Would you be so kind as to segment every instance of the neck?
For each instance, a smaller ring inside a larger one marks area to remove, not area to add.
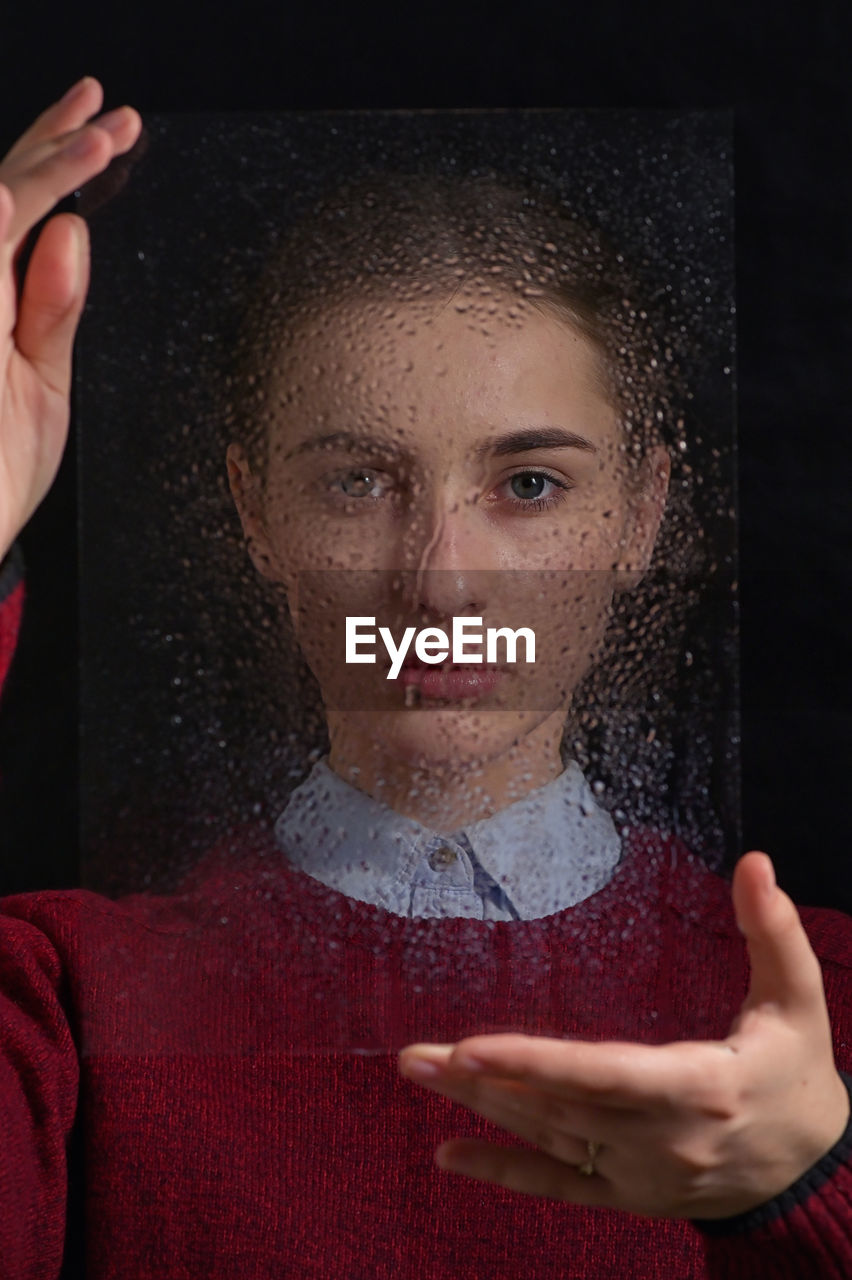
[[[497,756],[454,760],[404,759],[384,747],[379,733],[364,734],[353,723],[330,725],[331,746],[328,765],[346,781],[397,812],[435,830],[447,832],[488,817],[559,776],[563,770],[560,747],[564,725],[564,713],[556,713]]]

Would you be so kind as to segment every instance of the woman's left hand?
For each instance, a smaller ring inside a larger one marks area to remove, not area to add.
[[[737,865],[733,885],[734,910],[750,951],[751,981],[747,998],[725,1041],[681,1042],[658,1046],[616,1042],[596,1043],[502,1034],[472,1037],[453,1045],[412,1045],[402,1051],[399,1067],[405,1076],[465,1105],[535,1146],[535,1150],[459,1138],[442,1145],[435,1156],[439,1167],[521,1191],[586,1205],[605,1206],[650,1216],[718,1219],[749,1210],[783,1192],[836,1143],[849,1120],[849,1096],[835,1066],[820,967],[791,900],[777,887],[771,862],[765,854],[749,853]]]

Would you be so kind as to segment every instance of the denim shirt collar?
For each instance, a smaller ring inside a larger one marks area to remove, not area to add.
[[[435,831],[395,811],[345,781],[322,759],[294,792],[275,825],[276,840],[292,865],[333,889],[402,916],[466,916],[485,919],[541,919],[585,899],[607,884],[621,857],[621,844],[611,817],[596,802],[579,766],[572,760],[560,776],[488,818],[470,823],[450,834]]]

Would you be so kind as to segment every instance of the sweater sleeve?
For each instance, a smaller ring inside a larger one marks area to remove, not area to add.
[[[705,1220],[694,1222],[705,1238],[708,1278],[715,1280],[753,1280],[757,1275],[772,1280],[846,1280],[852,1275],[852,1114],[845,1131],[834,1147],[783,1194],[749,1212],[719,1221]],[[852,1102],[852,1076],[842,1074]]]
[[[60,1274],[64,1247],[68,1175],[66,1152],[76,1110],[79,1075],[78,1057],[61,999],[65,983],[62,964],[52,941],[36,925],[7,913],[8,900],[0,905],[0,1140],[0,1269],[5,1280],[51,1280]]]
[[[22,558],[17,547],[13,547],[0,566],[0,691],[5,681],[15,648],[22,610],[24,592]]]

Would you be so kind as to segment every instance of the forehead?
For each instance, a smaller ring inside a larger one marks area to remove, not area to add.
[[[514,300],[460,291],[453,295],[399,302],[372,299],[335,305],[293,327],[275,368],[269,371],[273,400],[288,410],[276,418],[278,439],[313,424],[318,432],[345,415],[347,427],[359,422],[409,436],[427,425],[432,432],[451,428],[454,434],[529,417],[539,420],[616,418],[607,393],[603,359],[592,343],[566,320],[524,299]]]

